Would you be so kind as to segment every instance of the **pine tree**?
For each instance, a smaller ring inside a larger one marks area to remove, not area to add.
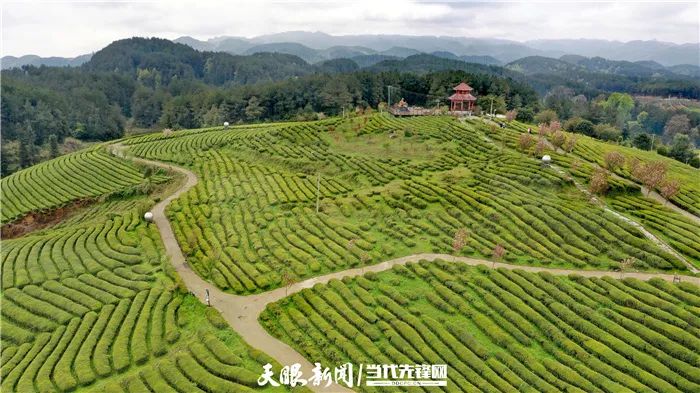
[[[21,168],[25,168],[30,166],[34,164],[36,160],[36,148],[34,144],[35,135],[32,127],[30,123],[26,121],[25,126],[25,131],[20,139],[19,150],[19,163]]]
[[[56,135],[55,134],[51,134],[48,138],[50,149],[50,156],[51,158],[55,158],[59,156],[60,154],[58,144],[58,139]]]

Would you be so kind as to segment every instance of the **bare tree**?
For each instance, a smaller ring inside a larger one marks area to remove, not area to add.
[[[601,168],[597,168],[591,177],[589,184],[589,191],[593,194],[600,195],[605,194],[608,188],[608,173],[605,169]]]
[[[550,133],[553,133],[561,130],[562,129],[561,124],[558,120],[554,120],[549,123],[549,129]]]
[[[557,131],[552,132],[551,140],[552,144],[557,148],[562,148],[562,147],[566,141],[566,135],[561,131]]]
[[[538,156],[542,155],[542,154],[546,149],[548,145],[545,139],[541,137],[535,146],[535,155]]]
[[[636,164],[634,167],[633,176],[647,187],[647,195],[663,182],[665,178],[667,170],[667,164],[661,161],[652,161],[652,162]]]
[[[285,287],[285,296],[289,295],[288,294],[288,290],[292,287],[291,286],[296,283],[296,279],[294,275],[290,272],[287,270],[285,270],[282,275],[282,281]]]
[[[609,171],[613,172],[617,169],[623,167],[625,163],[625,156],[617,151],[607,152],[604,156],[604,162],[606,167]]]
[[[530,148],[535,144],[535,140],[533,136],[532,135],[523,133],[524,134],[520,134],[518,141],[518,145],[521,150],[527,152],[529,152]]]
[[[667,202],[675,196],[680,190],[680,181],[673,179],[667,179],[660,184],[659,188],[661,195],[665,198]]]
[[[627,165],[630,173],[635,177],[637,177],[637,173],[639,169],[639,166],[642,165],[642,161],[639,158],[635,157],[630,157],[625,161],[627,161]]]
[[[506,250],[503,245],[497,243],[492,251],[492,256],[494,260],[492,264],[492,268],[495,268],[495,265],[496,261],[500,261],[501,259],[505,254]]]
[[[517,110],[514,109],[514,110],[507,111],[505,115],[506,116],[506,120],[510,122],[514,120],[517,116]]]
[[[459,228],[455,233],[452,246],[455,256],[465,247],[468,239],[468,231],[464,228]]]
[[[574,150],[577,142],[578,137],[575,135],[569,135],[566,140],[564,144],[563,148],[565,152],[570,153]]]
[[[622,278],[625,271],[632,267],[633,266],[635,262],[635,258],[633,257],[630,257],[623,259],[620,263],[619,267],[620,271],[620,278]]]

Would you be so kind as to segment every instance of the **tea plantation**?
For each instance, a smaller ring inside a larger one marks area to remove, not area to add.
[[[3,178],[0,182],[0,188],[3,196],[2,223],[11,221],[27,213],[51,209],[81,198],[95,197],[141,183],[144,177],[133,165],[113,157],[100,147],[71,154],[37,165]]]
[[[529,392],[621,392],[626,391],[691,392],[700,390],[700,288],[690,284],[675,285],[656,279],[646,282],[630,279],[566,277],[456,264],[443,261],[393,266],[393,270],[316,286],[269,305],[260,318],[264,326],[309,358],[332,364],[349,361],[359,364],[448,364],[449,370],[446,391]],[[386,389],[363,386],[361,391],[394,391]]]
[[[143,221],[143,214],[185,182],[179,176],[136,163],[130,157],[173,163],[195,173],[198,183],[169,204],[166,213],[188,268],[232,297],[258,295],[314,277],[419,253],[450,254],[527,266],[606,271],[634,270],[685,275],[700,264],[700,232],[695,218],[700,210],[699,171],[662,157],[581,137],[564,149],[555,148],[552,134],[540,146],[523,149],[519,143],[528,126],[514,121],[500,129],[480,119],[460,120],[450,117],[397,118],[377,113],[309,122],[272,123],[158,133],[123,139],[118,146],[100,145],[25,169],[2,179],[2,226],[23,222],[25,226],[60,207],[68,210],[62,219],[1,241],[0,388],[3,392],[210,392],[281,391],[285,388],[257,387],[262,365],[277,361],[248,345],[213,307],[206,307],[188,289],[172,267],[156,225]],[[582,392],[665,391],[700,392],[700,287],[686,282],[554,276],[437,261],[415,263],[307,289],[269,304],[258,320],[269,332],[315,363],[446,363],[450,370],[447,391],[573,391]],[[666,204],[643,193],[629,165],[636,162],[665,161],[669,177],[679,180],[680,191]],[[594,199],[584,190],[610,150],[624,155],[626,164],[611,169],[607,194]],[[554,166],[542,166],[540,154],[552,155]]]
[[[141,220],[143,206],[153,203],[142,196],[99,203],[81,211],[64,222],[42,231],[2,242],[1,364],[0,371],[2,392],[55,392],[80,391],[119,392],[244,392],[256,387],[262,364],[275,361],[260,352],[247,346],[214,309],[208,309],[184,289],[162,253],[159,234],[152,224],[148,225]]]
[[[683,262],[645,237],[634,227],[593,203],[573,186],[572,179],[550,168],[542,168],[537,159],[508,146],[525,125],[516,124],[495,136],[480,120],[460,122],[448,117],[397,119],[381,114],[341,121],[335,119],[318,122],[188,131],[166,136],[146,136],[125,142],[136,156],[179,163],[193,170],[201,180],[195,188],[169,206],[169,215],[180,244],[192,267],[202,276],[223,289],[243,295],[281,286],[284,276],[296,280],[419,252],[453,253],[453,237],[458,230],[465,229],[469,236],[459,254],[490,258],[497,244],[505,248],[504,260],[514,263],[617,270],[621,261],[632,258],[636,269],[686,270]],[[617,194],[652,205],[660,220],[672,219],[676,226],[649,228],[680,247],[676,250],[693,263],[700,265],[700,237],[685,217],[641,196],[638,185],[617,179]],[[591,167],[597,158],[586,155],[582,147],[556,161],[567,170],[573,159],[583,162],[574,174],[586,178],[586,165]],[[693,195],[698,182],[683,182],[683,190]],[[632,217],[644,208],[621,209]],[[320,213],[316,215],[317,187]]]

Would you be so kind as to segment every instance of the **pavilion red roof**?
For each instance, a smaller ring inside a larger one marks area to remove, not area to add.
[[[460,83],[460,84],[453,88],[453,90],[458,91],[470,91],[474,90],[467,84],[463,82]]]
[[[470,94],[466,94],[456,93],[447,98],[451,101],[475,101],[476,99],[477,98]]]

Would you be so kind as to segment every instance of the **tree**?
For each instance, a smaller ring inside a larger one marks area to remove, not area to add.
[[[652,138],[646,133],[642,133],[635,136],[632,142],[633,146],[643,150],[651,150],[653,146],[652,145]]]
[[[203,115],[202,120],[202,126],[208,127],[221,126],[225,121],[219,106],[213,104],[208,111]]]
[[[493,113],[504,113],[506,110],[506,105],[504,97],[498,95],[492,94],[487,94],[489,95],[479,96],[476,103],[482,110],[490,114],[493,110]]]
[[[492,267],[495,267],[495,263],[496,261],[500,261],[505,254],[506,250],[503,245],[497,243],[492,251],[492,256],[494,260]]]
[[[468,238],[468,233],[466,228],[459,228],[454,234],[452,247],[455,255],[459,253],[465,246],[467,242]]]
[[[563,148],[565,152],[570,153],[575,149],[578,137],[575,135],[569,135],[569,136],[564,144]]]
[[[694,148],[692,144],[688,135],[682,134],[676,134],[673,139],[671,147],[669,151],[668,156],[673,158],[681,162],[688,163],[695,155]]]
[[[263,114],[264,110],[260,105],[260,101],[256,96],[252,96],[248,101],[245,111],[246,118],[250,120],[256,120]]]
[[[523,133],[524,134],[520,134],[518,141],[518,145],[521,150],[525,152],[529,152],[530,148],[535,144],[535,140],[533,136],[529,134]]]
[[[552,121],[556,121],[559,119],[557,113],[551,109],[547,109],[540,112],[536,115],[535,115],[534,119],[537,124],[542,124],[549,125]]]
[[[592,194],[599,195],[604,195],[608,188],[608,173],[605,169],[601,168],[596,168],[590,179],[589,184],[589,190]]]
[[[570,88],[563,86],[556,86],[547,93],[544,98],[544,103],[547,108],[555,111],[560,119],[566,119],[572,116],[574,91]]]
[[[603,108],[608,112],[610,121],[611,120],[620,130],[630,118],[631,111],[634,107],[634,99],[628,94],[615,92],[611,94],[602,104]]]
[[[659,187],[659,190],[662,196],[668,201],[674,197],[680,190],[680,182],[675,179],[667,179],[662,182]]]
[[[535,155],[539,157],[543,154],[546,149],[547,149],[548,145],[546,141],[543,137],[540,137],[538,141],[535,146]]]
[[[562,148],[566,141],[566,135],[561,131],[556,131],[552,134],[551,139],[551,141],[553,145],[557,148]]]
[[[634,266],[635,261],[635,257],[629,257],[622,260],[619,265],[620,277],[621,278],[622,278],[625,271]]]
[[[164,110],[160,121],[163,126],[175,129],[186,129],[195,128],[199,125],[195,117],[195,116],[192,104],[186,96],[179,96],[168,102]]]
[[[48,138],[49,146],[50,158],[55,158],[59,156],[60,154],[58,144],[58,138],[55,134],[51,134]]]
[[[352,97],[344,80],[337,78],[332,78],[324,84],[319,93],[323,107],[336,113],[340,112],[344,108],[348,106],[352,103]]]
[[[582,134],[589,136],[594,136],[594,126],[592,122],[588,120],[578,117],[568,119],[564,125],[564,129],[571,132]]]
[[[0,167],[2,176],[6,176],[6,175],[15,171],[19,169],[19,141],[7,141],[3,140],[0,144],[0,158],[1,162]]]
[[[35,135],[31,124],[27,121],[25,124],[25,128],[24,133],[20,139],[19,148],[19,164],[21,168],[25,168],[30,166],[34,164],[36,160],[36,148],[34,143]]]
[[[623,167],[625,163],[625,156],[617,151],[610,151],[605,154],[603,158],[604,158],[605,167],[610,171],[613,172],[617,169]]]
[[[594,127],[594,133],[597,138],[606,141],[617,141],[621,140],[622,136],[621,131],[617,128],[609,124],[599,124]]]
[[[140,127],[152,127],[156,125],[162,114],[165,100],[165,95],[159,91],[152,91],[143,87],[139,87],[134,93],[131,100],[131,109],[135,124]]]
[[[517,110],[511,110],[506,112],[506,120],[510,122],[516,119],[518,112]]]
[[[647,187],[647,193],[656,188],[665,178],[667,170],[667,164],[662,161],[655,161],[644,163],[634,160],[630,161],[630,167],[632,170],[632,175],[640,182]]]
[[[666,123],[664,127],[664,140],[669,141],[673,140],[677,134],[689,134],[691,128],[690,125],[690,120],[687,115],[683,114],[676,114],[671,117]]]
[[[522,107],[517,111],[516,120],[526,123],[530,123],[534,121],[534,110],[530,107]]]
[[[288,290],[292,287],[291,286],[296,283],[296,281],[295,276],[291,274],[288,270],[285,270],[282,275],[282,280],[283,284],[285,287],[285,296],[289,295],[288,294]]]
[[[637,115],[636,120],[640,125],[644,126],[644,125],[647,121],[649,117],[649,116],[648,112],[644,111],[642,111]]]

